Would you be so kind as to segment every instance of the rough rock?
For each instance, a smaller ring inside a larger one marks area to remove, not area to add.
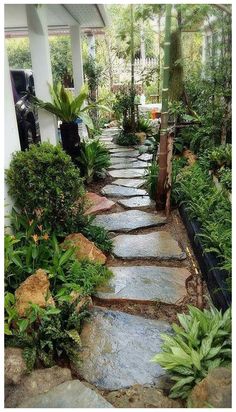
[[[30,276],[17,288],[15,292],[16,302],[16,308],[18,313],[21,317],[25,316],[26,311],[30,305],[32,303],[36,304],[43,308],[49,305],[54,305],[54,302],[51,296],[49,291],[50,283],[47,275],[45,271],[41,269],[38,269],[35,274]]]
[[[124,164],[131,164],[137,160],[136,158],[126,158],[128,157],[121,158],[117,157],[113,157],[109,160],[111,161],[111,165]]]
[[[142,132],[136,132],[135,135],[136,136],[138,137],[140,145],[141,144],[143,144],[145,142],[146,138],[146,133]]]
[[[130,300],[148,302],[153,302],[157,301],[169,304],[176,304],[182,300],[186,294],[186,289],[185,285],[186,279],[190,276],[190,272],[184,268],[145,266],[138,266],[124,267],[112,267],[108,268],[113,272],[113,276],[107,284],[96,289],[96,296],[101,299],[108,300]]]
[[[100,212],[107,211],[105,210],[110,210],[115,204],[115,202],[111,201],[111,200],[101,196],[97,195],[96,193],[88,192],[85,198],[87,202],[88,208],[85,212],[84,215],[88,215],[92,214],[95,215]]]
[[[75,255],[78,260],[81,260],[86,258],[92,261],[94,261],[101,264],[105,264],[107,258],[106,257],[102,252],[102,251],[97,248],[94,243],[90,241],[84,236],[80,233],[74,233],[69,235],[68,235],[61,246],[66,249],[70,248],[71,246],[76,248],[75,249]]]
[[[55,367],[42,369],[37,369],[33,371],[22,379],[19,385],[16,386],[12,392],[8,397],[5,402],[5,407],[10,408],[14,408],[27,399],[34,399],[35,396],[44,393],[48,391],[52,388],[64,382],[72,379],[71,373],[70,369],[66,368],[62,368],[58,366],[53,366]]]
[[[188,406],[192,408],[232,408],[232,372],[230,368],[220,367],[210,371],[206,378],[205,378],[193,388],[188,400]]]
[[[125,207],[129,209],[137,208],[144,209],[148,208],[153,207],[155,206],[155,202],[152,200],[151,200],[149,196],[137,196],[139,197],[134,197],[127,199],[121,199],[117,200],[118,203]]]
[[[90,296],[86,296],[82,297],[80,301],[78,303],[76,307],[76,311],[79,313],[83,307],[84,306],[86,305],[88,309],[91,308],[92,308],[93,304],[92,300]]]
[[[151,165],[150,164],[150,163],[145,162],[141,161],[135,161],[133,162],[121,162],[118,164],[113,164],[109,167],[109,171],[111,169],[118,169],[139,168],[146,168]]]
[[[143,154],[139,156],[138,155],[138,160],[144,161],[147,162],[152,160],[153,156],[154,155],[147,153],[145,153]]]
[[[140,153],[136,150],[131,150],[133,151],[122,151],[121,153],[121,151],[117,153],[111,153],[111,157],[129,157],[133,158],[138,156],[139,154]]]
[[[143,169],[126,169],[114,170],[110,170],[108,174],[112,177],[115,178],[135,178],[144,177],[147,173],[146,169],[145,168]]]
[[[83,384],[83,383],[78,380],[70,380],[72,381],[65,382],[55,387],[49,391],[43,394],[34,397],[30,399],[26,400],[19,405],[20,408],[112,408],[112,405],[106,401],[103,397]]]
[[[123,186],[128,187],[139,188],[143,186],[145,182],[145,180],[143,179],[117,179],[111,183],[114,185]]]
[[[163,369],[157,364],[150,361],[156,353],[158,353],[162,344],[160,334],[170,332],[170,325],[163,321],[146,319],[138,316],[134,316],[123,312],[113,311],[97,307],[92,310],[92,315],[90,322],[86,323],[81,333],[82,349],[80,353],[82,362],[78,372],[85,380],[99,388],[113,390],[128,387],[137,383],[142,384],[150,384],[157,383],[165,373]]]
[[[146,190],[129,187],[120,186],[109,184],[111,185],[106,185],[101,191],[102,194],[108,195],[114,197],[123,197],[142,196],[147,195],[147,194]]]
[[[7,347],[6,349],[5,347],[4,358],[4,369],[5,385],[15,385],[19,383],[22,377],[26,374],[27,370],[26,365],[22,356],[22,349],[18,348],[11,347]]]
[[[158,386],[143,386],[137,384],[127,389],[123,389],[118,391],[112,391],[106,395],[106,399],[116,408],[165,408],[181,408],[185,405],[179,400],[173,400],[164,395]]]
[[[107,231],[122,231],[127,232],[135,229],[156,226],[162,225],[166,222],[166,218],[159,215],[138,210],[130,210],[128,211],[109,214],[97,215],[94,221],[95,225],[104,227]]]
[[[163,231],[159,232],[155,232],[147,234],[133,235],[119,235],[113,239],[113,243],[114,247],[113,252],[115,256],[124,259],[133,259],[140,258],[144,259],[155,258],[163,260],[174,260],[172,259],[180,260],[185,259],[186,255],[180,248],[177,241],[173,239],[171,235],[168,232]]]

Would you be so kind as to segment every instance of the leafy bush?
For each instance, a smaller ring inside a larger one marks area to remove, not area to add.
[[[231,203],[225,195],[217,189],[207,171],[203,170],[198,162],[191,167],[183,169],[179,174],[177,178],[174,191],[175,201],[185,205],[190,217],[197,220],[201,227],[201,234],[200,234],[205,251],[215,253],[221,262],[219,267],[231,272]]]
[[[125,146],[134,146],[138,144],[139,143],[139,139],[135,134],[129,133],[120,132],[119,136],[117,137],[116,142],[118,145]]]
[[[155,200],[156,199],[156,195],[157,183],[159,171],[159,165],[155,162],[153,162],[147,169],[147,174],[145,177],[145,187],[147,190],[151,199]]]
[[[98,140],[92,140],[86,141],[81,142],[81,152],[79,157],[77,158],[82,175],[85,177],[87,183],[91,183],[95,176],[97,176],[105,169],[110,166],[110,156],[108,151],[106,147]]]
[[[110,253],[112,250],[113,245],[112,241],[109,237],[109,235],[108,231],[104,228],[99,226],[93,225],[92,224],[92,218],[85,226],[81,227],[81,233],[90,240],[94,242],[96,246],[100,249],[105,253]]]
[[[137,126],[137,131],[139,132],[143,132],[147,134],[151,134],[152,133],[152,129],[151,122],[147,119],[141,117],[138,119]]]
[[[82,181],[79,171],[74,165],[70,158],[63,150],[60,146],[54,146],[48,143],[42,143],[40,146],[32,145],[28,151],[22,152],[16,152],[13,156],[9,169],[6,172],[6,179],[9,189],[9,193],[14,200],[17,207],[30,219],[37,220],[38,224],[50,229],[59,233],[70,233],[78,227],[83,213],[83,203],[81,199],[84,194],[84,189]]]
[[[187,398],[192,388],[204,378],[205,378],[210,370],[220,366],[229,366],[231,363],[231,310],[230,308],[223,314],[215,308],[208,310],[205,309],[202,311],[195,307],[189,305],[189,315],[178,314],[178,319],[181,326],[172,324],[174,335],[161,334],[164,341],[162,348],[162,353],[156,355],[153,360],[159,364],[170,373],[172,380],[176,381],[175,385],[171,388],[170,398]]]
[[[219,171],[219,178],[220,182],[226,190],[230,191],[231,193],[232,187],[232,170],[228,168],[224,168]]]
[[[209,161],[209,165],[211,169],[216,170],[217,170],[223,167],[230,168],[231,170],[232,166],[232,147],[231,143],[226,145],[221,146],[214,148],[214,149],[207,152],[207,157]]]

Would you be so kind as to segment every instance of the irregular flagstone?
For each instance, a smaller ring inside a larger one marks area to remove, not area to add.
[[[24,408],[113,408],[113,406],[108,402],[99,394],[93,390],[86,386],[78,380],[72,380],[63,383],[59,385],[47,392],[30,398],[30,399],[24,401],[17,407]]]
[[[147,168],[150,164],[150,163],[139,161],[136,161],[132,162],[121,162],[117,164],[112,164],[109,168],[109,169],[113,169],[130,168],[142,168],[146,167]]]
[[[147,195],[147,193],[146,191],[142,189],[138,189],[130,187],[127,187],[114,185],[110,184],[112,185],[106,185],[101,191],[102,194],[111,196],[116,197],[122,196],[122,197],[141,196]]]
[[[137,157],[139,153],[137,150],[134,150],[130,151],[121,151],[117,153],[111,153],[111,157]]]
[[[147,174],[147,170],[145,169],[122,169],[118,170],[111,170],[107,173],[112,177],[117,178],[134,178],[143,177]]]
[[[185,259],[186,255],[180,248],[177,241],[173,239],[170,233],[163,231],[146,234],[134,235],[119,235],[113,238],[113,245],[114,247],[113,252],[115,256],[124,259],[133,259],[140,258],[144,259],[155,258],[165,260],[174,260],[172,259],[180,260]]]
[[[129,187],[138,188],[142,187],[145,182],[145,180],[143,179],[118,179],[112,182],[113,185],[115,185]]]
[[[157,301],[169,304],[175,304],[182,299],[183,299],[187,292],[185,285],[186,280],[191,274],[187,269],[183,268],[144,266],[133,266],[129,267],[112,267],[108,268],[113,272],[114,276],[109,280],[109,284],[99,287],[96,292],[96,296],[101,299],[108,300],[129,300],[150,302]]]
[[[114,390],[130,386],[134,384],[150,384],[157,383],[165,373],[163,369],[157,364],[150,361],[156,353],[160,352],[162,342],[160,334],[165,333],[170,331],[170,325],[163,321],[146,319],[138,316],[134,316],[123,312],[112,311],[98,307],[92,310],[92,318],[90,322],[85,324],[81,334],[82,348],[80,355],[82,362],[78,372],[84,379],[102,389]]]
[[[86,199],[88,203],[88,207],[84,214],[85,215],[96,214],[103,211],[110,210],[115,204],[115,202],[111,201],[111,200],[101,196],[100,196],[95,193],[89,192],[87,193],[86,194]]]
[[[113,158],[114,157],[110,158],[111,164],[111,165],[122,164],[127,164],[131,165],[134,162],[136,162],[136,158],[118,158],[115,157]]]
[[[159,215],[138,210],[130,210],[128,211],[101,215],[97,215],[94,221],[95,225],[104,227],[107,231],[123,231],[127,232],[135,229],[147,227],[158,226],[166,223],[166,218]]]
[[[139,160],[144,161],[151,161],[153,159],[153,155],[151,154],[145,153],[139,156],[138,157]]]
[[[118,146],[118,144],[116,148],[113,148],[109,149],[110,153],[128,152],[132,152],[134,151],[133,147],[128,147]]]
[[[152,200],[151,200],[149,196],[137,196],[139,197],[134,197],[127,199],[121,199],[117,200],[118,203],[127,208],[131,208],[129,209],[136,208],[141,208],[143,209],[153,207],[155,204],[156,203]]]

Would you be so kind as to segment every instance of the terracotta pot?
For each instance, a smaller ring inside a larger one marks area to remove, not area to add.
[[[78,131],[78,124],[74,123],[62,123],[60,126],[61,137],[63,149],[67,152],[65,153],[69,154],[74,160],[80,153],[80,137]]]

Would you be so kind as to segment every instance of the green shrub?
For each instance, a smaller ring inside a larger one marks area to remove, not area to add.
[[[105,228],[98,226],[92,224],[92,219],[90,219],[89,223],[81,228],[81,233],[87,238],[95,243],[95,245],[105,253],[110,253],[112,250],[113,245],[112,241],[109,237],[109,233],[108,232]]]
[[[138,138],[135,134],[129,133],[120,132],[119,136],[117,137],[116,142],[118,145],[125,146],[133,146],[138,144],[139,143],[139,139]]]
[[[146,188],[151,199],[154,200],[156,199],[156,195],[157,183],[159,171],[159,165],[155,162],[153,162],[147,169],[147,174],[145,177],[145,188]]]
[[[81,198],[84,193],[84,188],[79,171],[74,165],[70,158],[63,150],[60,146],[54,146],[48,143],[42,143],[40,146],[32,145],[28,151],[22,152],[16,152],[13,156],[9,169],[6,172],[6,179],[9,189],[9,193],[22,213],[28,216],[28,220],[36,219],[38,224],[56,231],[60,233],[70,233],[78,226],[81,219],[82,219],[83,205]]]
[[[231,170],[232,166],[232,145],[230,144],[229,144],[217,147],[212,150],[208,151],[207,155],[209,162],[210,169],[217,170],[223,167],[230,168]]]
[[[138,120],[136,128],[138,132],[143,132],[147,134],[151,134],[152,132],[152,128],[150,120],[140,117]]]
[[[232,170],[228,168],[224,168],[219,171],[219,178],[220,182],[226,190],[230,191],[231,193],[232,187]]]
[[[229,309],[223,314],[215,308],[208,310],[205,309],[202,311],[195,307],[189,305],[189,315],[179,314],[178,318],[181,326],[172,324],[174,335],[161,334],[164,341],[162,348],[162,353],[156,355],[152,360],[159,364],[168,371],[171,377],[176,383],[171,389],[170,398],[187,398],[192,388],[204,378],[205,378],[210,370],[220,366],[229,366],[231,363],[231,309]]]
[[[95,176],[97,176],[105,169],[109,167],[110,163],[110,156],[108,151],[106,147],[98,140],[90,140],[81,142],[81,151],[80,155],[77,159],[79,163],[79,167],[83,176],[84,176],[87,183],[91,183]]]

